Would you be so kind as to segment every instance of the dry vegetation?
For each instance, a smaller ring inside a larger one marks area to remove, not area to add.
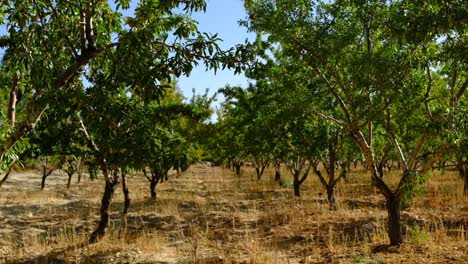
[[[94,245],[80,246],[93,228],[98,218],[100,197],[103,187],[102,179],[95,181],[86,180],[66,190],[66,175],[55,174],[50,177],[46,190],[39,192],[40,178],[37,172],[14,173],[0,190],[0,263],[465,263],[468,258],[468,207],[467,198],[462,196],[462,184],[455,172],[449,171],[443,174],[436,171],[426,184],[426,194],[415,199],[412,207],[403,211],[402,216],[407,243],[399,247],[383,247],[388,241],[386,236],[384,198],[370,185],[369,176],[362,170],[352,170],[347,183],[341,182],[337,188],[338,210],[333,211],[329,209],[320,184],[313,175],[302,186],[302,199],[294,198],[291,187],[281,188],[273,181],[272,171],[268,171],[261,181],[254,180],[253,168],[246,168],[241,178],[237,178],[228,169],[194,166],[183,175],[158,186],[158,202],[152,202],[149,198],[149,187],[141,175],[129,177],[132,205],[127,218],[127,228],[123,231],[120,213],[123,201],[122,192],[117,192],[114,198],[109,234],[100,242]],[[396,178],[397,173],[388,176]]]

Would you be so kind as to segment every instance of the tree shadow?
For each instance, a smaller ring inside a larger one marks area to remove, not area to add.
[[[74,263],[78,262],[73,258],[75,257],[71,253],[82,248],[88,244],[81,243],[77,243],[79,244],[72,245],[65,248],[60,248],[52,250],[44,255],[23,258],[23,259],[8,260],[4,263],[9,264],[65,264]],[[83,263],[88,263],[87,261]]]

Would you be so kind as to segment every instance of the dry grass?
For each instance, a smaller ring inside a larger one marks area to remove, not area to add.
[[[119,189],[114,196],[109,234],[96,245],[81,246],[96,224],[103,184],[101,180],[91,181],[87,179],[67,191],[65,175],[57,174],[50,178],[47,189],[39,192],[39,174],[32,172],[23,172],[13,175],[11,181],[4,184],[0,193],[0,263],[216,263],[464,263],[468,257],[468,199],[462,195],[461,182],[455,171],[435,172],[426,184],[426,194],[414,199],[413,206],[401,212],[406,243],[400,247],[381,250],[388,240],[385,232],[386,214],[383,197],[371,186],[369,176],[360,168],[353,170],[348,177],[348,182],[337,185],[336,194],[338,205],[337,211],[330,210],[323,189],[315,176],[311,175],[301,188],[303,196],[299,199],[295,198],[290,187],[278,187],[273,180],[273,171],[267,171],[262,180],[256,181],[252,168],[244,168],[243,177],[237,178],[227,169],[196,166],[179,178],[174,177],[169,181],[158,186],[158,202],[149,200],[149,188],[145,179],[139,174],[128,178],[132,204],[127,220],[127,230],[122,229],[120,212],[124,197]],[[394,171],[385,176],[389,184],[397,184],[399,171]]]

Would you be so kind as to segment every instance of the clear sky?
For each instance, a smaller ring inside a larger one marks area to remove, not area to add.
[[[247,32],[245,28],[239,26],[238,21],[245,18],[246,14],[244,9],[242,0],[207,0],[207,8],[206,13],[200,13],[194,14],[193,18],[199,22],[199,30],[203,32],[218,33],[223,42],[219,44],[222,49],[228,49],[240,43],[244,43],[246,38],[253,40],[255,39],[254,35]],[[216,75],[211,71],[207,72],[202,64],[195,69],[190,76],[180,78],[178,83],[187,98],[192,95],[192,88],[196,89],[197,93],[204,93],[206,88],[210,88],[210,94],[215,92],[220,88],[228,84],[232,86],[239,85],[247,87],[247,79],[242,75],[234,75],[233,71],[226,70],[222,71],[218,71]]]

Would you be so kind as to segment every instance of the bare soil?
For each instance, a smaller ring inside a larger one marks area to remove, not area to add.
[[[179,177],[172,175],[169,181],[157,186],[158,198],[156,202],[150,199],[149,184],[143,176],[138,174],[128,177],[132,205],[126,219],[126,228],[120,212],[123,207],[123,195],[119,189],[114,196],[110,226],[106,238],[94,245],[82,245],[97,223],[101,196],[104,186],[102,176],[92,182],[86,175],[80,184],[73,183],[71,189],[66,189],[67,176],[63,173],[54,173],[47,180],[47,188],[40,192],[40,173],[35,171],[17,172],[0,188],[0,263],[468,263],[468,199],[462,195],[462,183],[455,172],[435,172],[426,185],[426,193],[414,199],[412,206],[402,211],[406,243],[398,247],[386,247],[387,240],[385,229],[386,213],[382,196],[372,187],[366,172],[361,169],[353,170],[346,183],[342,181],[337,188],[338,210],[331,210],[326,202],[326,194],[315,176],[311,175],[301,188],[303,197],[295,199],[291,186],[279,187],[273,180],[273,171],[267,171],[262,180],[256,181],[252,168],[245,168],[240,179],[227,169],[197,165]],[[398,172],[387,175],[389,183],[397,180]],[[288,186],[291,180],[285,179]]]

